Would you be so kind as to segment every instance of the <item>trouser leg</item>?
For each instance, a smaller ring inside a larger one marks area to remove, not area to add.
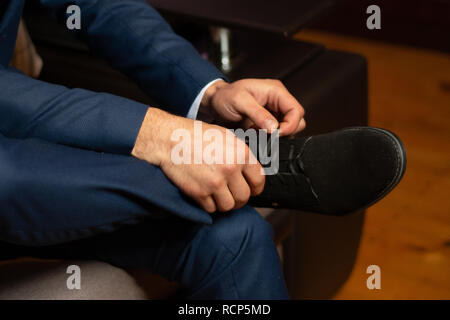
[[[183,287],[183,295],[189,299],[287,299],[288,296],[282,273],[281,263],[273,240],[271,227],[252,207],[247,207],[224,214],[216,215],[212,225],[199,224],[176,218],[159,221],[148,220],[134,226],[125,227],[116,231],[91,238],[55,246],[41,247],[16,247],[15,251],[21,251],[29,255],[45,258],[90,259],[103,261],[121,268],[141,268],[161,275],[169,280],[179,282]]]
[[[272,239],[270,226],[250,207],[215,216],[211,225],[203,224],[173,217],[176,215],[199,221],[208,221],[210,216],[182,196],[178,189],[169,182],[160,169],[128,156],[109,155],[57,145],[34,139],[28,140],[9,139],[0,135],[0,200],[1,206],[0,223],[2,227],[0,249],[0,259],[11,258],[11,254],[74,259],[78,258],[102,260],[123,268],[143,268],[179,282],[186,288],[186,296],[192,298],[268,298],[281,299],[287,297],[278,255]],[[167,219],[157,220],[154,214],[163,215]],[[159,202],[166,211],[162,211],[154,204]]]
[[[53,245],[96,235],[102,232],[112,232],[121,226],[136,223],[148,217],[161,218],[176,215],[198,222],[211,223],[211,217],[190,199],[184,196],[176,186],[168,180],[161,169],[130,156],[107,154],[59,145],[36,139],[11,139],[0,135],[0,241],[29,246],[40,245]]]

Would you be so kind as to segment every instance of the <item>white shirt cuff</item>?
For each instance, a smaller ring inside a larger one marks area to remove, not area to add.
[[[218,78],[208,83],[199,93],[192,104],[188,112],[187,117],[187,118],[192,119],[197,119],[198,112],[199,110],[200,104],[207,89],[214,83],[224,79]]]

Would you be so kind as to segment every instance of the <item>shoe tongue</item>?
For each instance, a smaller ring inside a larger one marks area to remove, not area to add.
[[[310,138],[308,137],[297,137],[293,138],[287,137],[283,137],[281,138],[280,139],[279,147],[280,153],[280,160],[287,160],[292,159],[292,156],[296,157],[299,153],[301,153],[306,141]]]
[[[307,140],[310,139],[307,137],[297,137],[294,139],[284,138],[280,139],[279,154],[280,172],[303,173],[303,167],[301,161],[301,155]]]
[[[284,161],[289,160],[292,152],[293,152],[294,156],[298,154],[302,150],[304,143],[308,137],[295,137],[294,139],[289,137],[282,137],[277,141],[279,141],[278,146],[279,161]],[[271,143],[270,136],[268,136],[266,141],[262,143],[258,139],[258,148],[257,146],[258,151],[256,155],[257,159],[260,161],[261,155],[266,156],[273,156],[272,152],[276,151],[274,142]]]
[[[302,151],[308,138],[309,137],[297,137],[293,140],[282,136],[279,140],[278,156],[279,154],[279,172],[275,175],[270,175],[266,177],[266,185],[262,194],[251,198],[250,204],[254,206],[275,206],[274,203],[278,203],[280,207],[301,210],[312,210],[319,204],[317,196],[313,190],[308,176],[304,174],[299,155]],[[268,152],[265,148],[262,152]]]
[[[272,142],[269,134],[264,142],[258,140],[257,149],[254,153],[260,163],[266,163],[267,159],[279,161],[279,172],[291,172],[290,166],[291,166],[294,160],[302,151],[304,147],[305,143],[310,137],[305,137],[297,136],[294,138],[287,137],[283,137],[279,138],[278,143],[278,148],[276,148],[277,144],[273,140]],[[278,152],[278,155],[276,156],[275,152]],[[258,137],[259,140],[261,137]]]

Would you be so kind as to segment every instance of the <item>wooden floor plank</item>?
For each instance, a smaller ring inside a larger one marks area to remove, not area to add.
[[[450,55],[443,53],[332,34],[307,30],[296,35],[299,39],[322,43],[329,48],[359,53],[367,57],[369,66],[370,125],[388,129],[398,134],[404,142],[407,151],[408,161],[407,171],[403,180],[395,190],[382,201],[369,209],[356,264],[352,274],[347,282],[334,298],[339,299],[450,299]],[[366,267],[372,264],[380,265],[381,271],[381,290],[368,290],[366,286]]]

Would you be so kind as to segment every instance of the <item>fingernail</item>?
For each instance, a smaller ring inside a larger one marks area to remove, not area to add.
[[[274,131],[278,128],[278,126],[277,122],[271,119],[267,119],[266,121],[265,119],[265,129],[269,131],[270,133]]]

